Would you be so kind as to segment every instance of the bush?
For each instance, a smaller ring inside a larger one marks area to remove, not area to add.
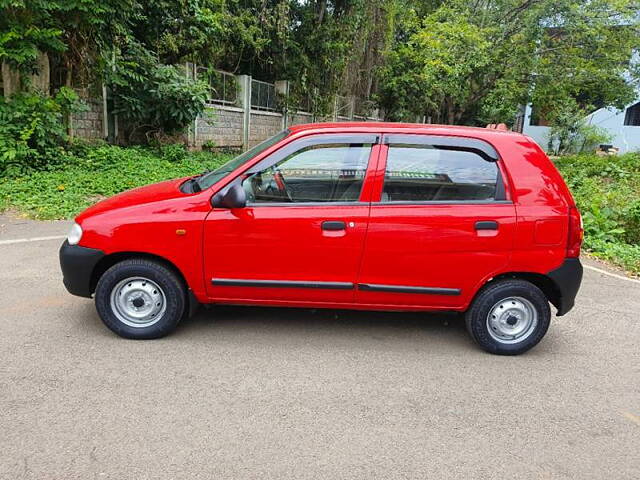
[[[8,98],[0,97],[0,176],[24,173],[30,170],[45,169],[58,164],[64,160],[68,143],[65,120],[70,113],[81,108],[77,95],[70,89],[63,87],[54,98],[34,93],[19,93]]]
[[[83,145],[78,148],[83,151],[82,155],[71,154],[66,157],[66,163],[57,168],[46,171],[36,171],[0,182],[0,210],[14,208],[36,219],[55,219],[72,217],[88,206],[104,198],[128,189],[168,179],[193,175],[208,169],[213,169],[230,159],[230,155],[201,152],[190,153],[185,151],[183,146],[184,157],[180,160],[166,156],[154,149],[143,147],[130,147],[126,148],[107,145],[92,147]]]
[[[614,156],[580,155],[561,157],[556,162],[573,194],[583,217],[585,229],[585,247],[596,255],[608,259],[633,272],[640,274],[640,153],[631,153],[626,155]]]
[[[125,55],[106,67],[105,73],[106,81],[112,93],[114,101],[114,110],[124,121],[130,142],[149,143],[165,137],[182,133],[205,109],[208,87],[205,83],[189,78],[182,67],[158,64],[157,59],[146,50],[131,44]]]

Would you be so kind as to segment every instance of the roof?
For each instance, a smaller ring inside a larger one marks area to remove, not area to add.
[[[474,137],[494,134],[505,135],[511,135],[521,137],[522,133],[503,130],[464,126],[429,124],[407,123],[385,122],[332,122],[330,123],[314,123],[293,125],[287,128],[293,133],[309,130],[341,130],[350,129],[366,131],[389,132],[399,130],[404,131],[401,133],[410,133],[409,130],[418,131],[424,130],[424,133],[440,134],[457,134],[463,136],[472,136]]]

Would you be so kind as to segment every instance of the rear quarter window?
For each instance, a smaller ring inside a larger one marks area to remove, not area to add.
[[[461,201],[486,201],[495,199],[497,187],[500,179],[498,166],[495,162],[489,161],[473,151],[457,150],[439,148],[429,145],[417,145],[391,144],[388,151],[382,198],[382,202]]]

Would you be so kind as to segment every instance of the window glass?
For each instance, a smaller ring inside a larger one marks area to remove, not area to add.
[[[371,149],[371,144],[319,144],[310,146],[294,152],[275,164],[246,178],[243,183],[249,203],[290,202],[294,203],[305,202],[353,202],[359,199]]]
[[[382,201],[441,201],[486,200],[495,198],[498,170],[496,163],[487,161],[473,152],[441,149],[426,145],[391,145],[388,151],[387,164],[383,190]]]
[[[201,190],[207,189],[208,188],[226,176],[238,167],[252,159],[257,155],[286,137],[290,132],[288,129],[281,132],[257,145],[243,153],[216,169],[206,173],[197,180]]]
[[[627,109],[625,114],[624,125],[629,126],[640,126],[640,102],[631,106]]]

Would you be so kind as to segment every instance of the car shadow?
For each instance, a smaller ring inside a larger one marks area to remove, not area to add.
[[[193,317],[183,320],[176,331],[172,335],[180,338],[195,337],[228,338],[235,335],[259,335],[271,337],[278,337],[283,340],[310,340],[314,338],[339,337],[345,340],[355,338],[385,341],[421,337],[438,338],[447,337],[458,343],[468,345],[470,341],[466,333],[463,315],[454,313],[392,312],[321,309],[257,307],[245,306],[213,306],[201,307]]]

